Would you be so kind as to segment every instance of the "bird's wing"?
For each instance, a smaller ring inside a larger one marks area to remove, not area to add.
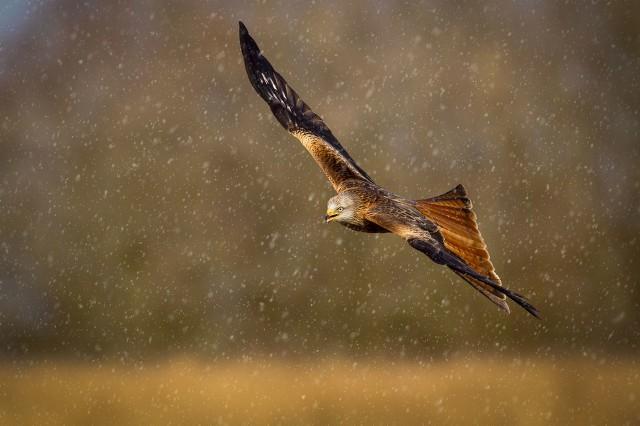
[[[331,131],[321,118],[316,114],[309,107],[274,68],[262,53],[242,22],[239,25],[240,42],[246,70],[250,81],[255,90],[266,102],[274,115],[281,125],[301,142],[310,153],[326,175],[334,188],[337,192],[343,182],[350,179],[356,179],[365,180],[373,183],[372,179],[356,163],[333,135]]]
[[[521,295],[504,287],[490,278],[476,271],[460,257],[446,248],[443,236],[435,223],[427,219],[417,211],[402,205],[383,204],[369,209],[366,216],[368,220],[404,238],[415,249],[425,254],[436,263],[447,266],[479,290],[492,301],[502,307],[506,302],[493,294],[494,291],[511,299],[535,317],[539,318],[539,311]],[[477,286],[478,282],[484,287],[490,288],[493,292],[484,292]]]

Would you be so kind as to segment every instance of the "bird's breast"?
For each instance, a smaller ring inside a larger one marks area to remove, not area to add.
[[[344,226],[352,230],[360,232],[373,233],[388,233],[389,231],[385,229],[374,223],[367,220],[363,220],[362,224],[346,223],[340,223]]]

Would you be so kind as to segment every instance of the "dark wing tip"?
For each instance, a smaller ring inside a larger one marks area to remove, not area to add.
[[[362,177],[372,182],[371,178],[361,169],[338,142],[329,129],[319,116],[313,112],[310,108],[287,83],[284,79],[273,67],[263,54],[243,23],[239,20],[239,33],[240,45],[244,61],[245,69],[252,86],[259,95],[269,106],[272,112],[280,124],[287,130],[291,132],[296,129],[304,130],[312,133],[322,138],[337,151],[344,160],[352,165]]]
[[[255,56],[259,55],[260,50],[255,41],[251,36],[242,21],[239,21],[239,35],[241,48],[244,58],[248,60],[251,56]]]
[[[494,281],[490,278],[479,273],[474,270],[460,258],[453,253],[446,250],[439,250],[435,247],[420,239],[409,239],[408,242],[414,248],[424,253],[437,263],[445,265],[457,272],[468,276],[480,281],[488,285],[499,292],[504,294],[537,319],[541,319],[539,310],[532,305],[525,297],[516,292],[502,286]]]
[[[543,320],[540,315],[540,311],[535,307],[523,296],[517,293],[507,289],[504,289],[504,294],[505,294],[516,303],[524,309],[530,314],[539,320]]]
[[[290,131],[294,128],[302,112],[298,111],[297,96],[284,80],[273,68],[264,55],[262,55],[259,47],[242,22],[239,22],[239,28],[240,44],[246,71],[251,84],[256,91],[270,107],[272,112],[281,125],[286,129]]]
[[[271,105],[269,95],[264,91],[269,88],[267,81],[261,81],[259,77],[261,72],[265,76],[273,76],[276,74],[269,62],[260,54],[260,49],[255,41],[251,36],[243,23],[239,20],[239,35],[241,51],[243,56],[246,72],[253,87],[261,97]],[[277,80],[273,79],[274,83]]]
[[[242,21],[239,21],[239,34],[241,46],[243,46],[243,52],[245,49],[244,45],[245,46],[253,45],[257,46],[255,42],[252,37],[251,37],[247,28]]]

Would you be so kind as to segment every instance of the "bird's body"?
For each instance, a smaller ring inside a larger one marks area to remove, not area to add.
[[[437,227],[417,210],[415,201],[403,198],[370,182],[359,180],[346,180],[337,194],[354,199],[356,207],[353,216],[346,216],[342,220],[338,219],[336,221],[350,229],[361,232],[378,233],[392,232],[404,238],[409,228],[401,226],[410,221],[412,226],[423,230],[428,233],[432,232],[437,233]],[[404,220],[387,223],[385,228],[376,222],[380,220],[380,212]]]
[[[503,287],[490,261],[486,246],[477,226],[475,214],[465,189],[460,185],[440,196],[419,200],[405,199],[381,187],[352,159],[320,117],[314,113],[265,58],[244,25],[240,22],[240,43],[249,80],[256,91],[267,103],[279,123],[301,142],[320,167],[337,193],[328,203],[326,221],[335,221],[354,231],[373,233],[393,233],[404,239],[414,248],[425,254],[435,262],[447,266],[502,309],[508,312],[507,296],[534,316],[538,317],[538,311],[521,295]]]

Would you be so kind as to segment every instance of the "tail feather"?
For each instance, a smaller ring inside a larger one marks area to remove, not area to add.
[[[482,282],[474,278],[457,271],[454,269],[453,271],[464,280],[473,287],[504,311],[509,314],[510,310],[509,306],[506,301],[506,298],[503,293],[497,292],[500,295],[496,295],[496,292],[493,288]]]
[[[476,216],[472,209],[472,203],[462,185],[458,185],[450,191],[435,197],[416,201],[416,207],[423,215],[436,224],[441,235],[448,255],[457,260],[449,259],[444,263],[482,294],[505,311],[510,312],[505,297],[510,298],[538,318],[538,311],[527,302],[525,298],[518,294],[502,287],[502,283],[493,266],[484,240],[477,225]],[[458,265],[460,262],[464,267]]]
[[[495,272],[485,243],[479,231],[476,220],[476,216],[472,209],[472,202],[468,197],[465,189],[461,184],[441,195],[422,200],[416,201],[416,207],[423,215],[436,224],[443,238],[446,249],[461,259],[474,270],[483,275],[488,277],[496,283],[501,284],[501,280]],[[507,302],[505,295],[475,279],[469,279],[462,276],[467,282],[504,310]]]
[[[444,251],[440,253],[440,260],[447,266],[468,282],[495,303],[503,309],[509,312],[508,305],[505,309],[506,301],[495,294],[498,294],[508,297],[536,318],[540,319],[540,313],[525,297],[514,291],[503,287],[501,283],[495,282],[489,278],[478,273],[471,268],[463,261],[452,254]]]

